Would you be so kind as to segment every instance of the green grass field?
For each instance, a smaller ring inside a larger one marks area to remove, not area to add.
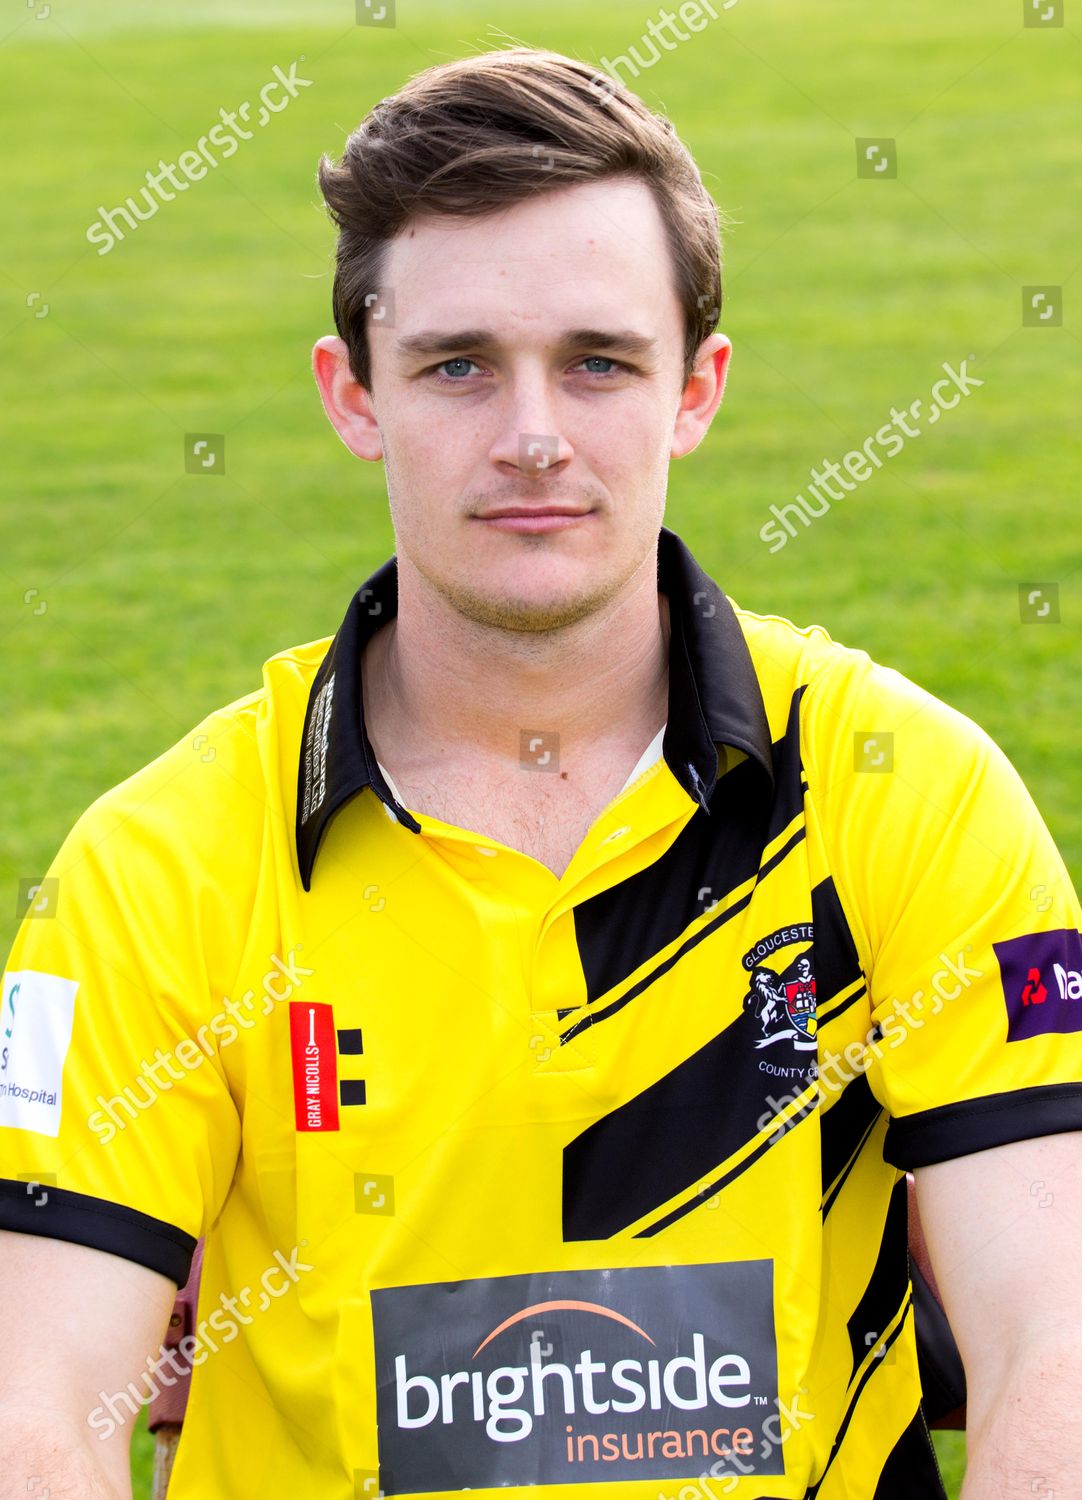
[[[331,231],[322,214],[313,173],[370,106],[428,64],[521,39],[600,62],[638,43],[657,6],[400,1],[395,27],[356,26],[351,1],[203,0],[157,10],[123,0],[65,0],[52,6],[5,0],[1,13],[10,139],[0,250],[0,394],[11,425],[5,445],[0,611],[4,683],[0,852],[5,950],[15,932],[18,881],[42,872],[67,829],[91,800],[185,734],[206,712],[258,686],[261,661],[284,647],[334,632],[350,593],[393,549],[381,469],[354,462],[326,424],[307,366],[312,340],[329,330]],[[635,88],[672,117],[734,225],[727,237],[723,327],[735,344],[726,401],[706,442],[672,470],[667,520],[740,604],[824,626],[912,677],[985,725],[1025,776],[1077,880],[1082,876],[1082,812],[1074,731],[1082,716],[1078,494],[1078,210],[1077,31],[1024,27],[1022,0],[874,7],[851,0],[742,0],[639,77]],[[788,504],[824,458],[838,459],[965,357],[984,385],[776,555],[758,538],[771,504]],[[254,98],[274,68],[300,59],[309,86],[238,151],[102,257],[84,236],[99,212],[137,191],[147,170],[193,146],[224,109]],[[225,476],[185,474],[182,442],[190,431],[225,434]],[[897,178],[857,179],[857,137],[896,139]],[[1063,325],[1022,326],[1023,287],[1063,287]],[[1059,587],[1059,624],[1020,621],[1020,584]],[[952,1497],[962,1478],[961,1438],[939,1443]],[[137,1497],[148,1494],[146,1434],[136,1442]]]

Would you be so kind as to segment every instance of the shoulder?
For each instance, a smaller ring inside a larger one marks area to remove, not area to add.
[[[939,771],[945,770],[944,756],[970,762],[1000,752],[979,724],[900,672],[873,659],[867,651],[836,642],[822,625],[798,626],[785,617],[747,611],[734,603],[734,610],[750,652],[774,734],[785,723],[795,697],[799,695],[802,745],[810,762],[848,761],[850,771],[859,768],[858,736],[889,738],[895,752],[911,755],[910,768],[938,757]]]
[[[203,881],[209,869],[241,878],[257,860],[268,816],[287,820],[295,790],[298,750],[310,685],[330,643],[329,638],[284,650],[263,662],[262,686],[210,712],[159,755],[104,792],[80,815],[58,856],[56,874],[88,862],[137,871],[176,872],[184,884]]]

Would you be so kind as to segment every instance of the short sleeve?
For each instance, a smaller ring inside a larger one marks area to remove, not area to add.
[[[1018,1140],[1082,1127],[1082,911],[1061,857],[1031,797],[1006,756],[980,727],[892,670],[872,664],[864,653],[841,651],[808,688],[806,748],[810,789],[833,877],[867,976],[871,1018],[863,1058],[870,1088],[890,1118],[883,1153],[893,1165],[906,1170]]]
[[[239,1121],[223,1065],[223,1006],[235,976],[246,901],[244,861],[236,829],[207,817],[223,767],[191,753],[191,741],[99,798],[66,837],[18,930],[4,973],[0,1012],[0,1227],[88,1245],[139,1262],[180,1284],[185,1281],[196,1240],[216,1218],[233,1178],[239,1146]]]

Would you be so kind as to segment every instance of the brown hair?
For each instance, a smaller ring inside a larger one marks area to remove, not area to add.
[[[552,51],[513,47],[433,66],[412,78],[397,94],[381,100],[349,136],[340,163],[320,158],[318,183],[338,231],[333,297],[334,324],[348,348],[351,374],[365,388],[372,386],[365,297],[378,291],[387,245],[412,219],[433,213],[473,218],[520,201],[535,192],[620,175],[640,178],[650,187],[663,219],[674,263],[676,288],[684,310],[684,384],[691,375],[698,346],[716,327],[721,305],[720,215],[691,156],[667,118],[651,111],[636,95],[587,64]]]

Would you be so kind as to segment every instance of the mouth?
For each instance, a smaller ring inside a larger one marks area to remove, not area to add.
[[[475,518],[501,530],[520,532],[541,532],[567,529],[585,520],[593,512],[564,505],[545,506],[515,506],[503,507],[486,513]]]

